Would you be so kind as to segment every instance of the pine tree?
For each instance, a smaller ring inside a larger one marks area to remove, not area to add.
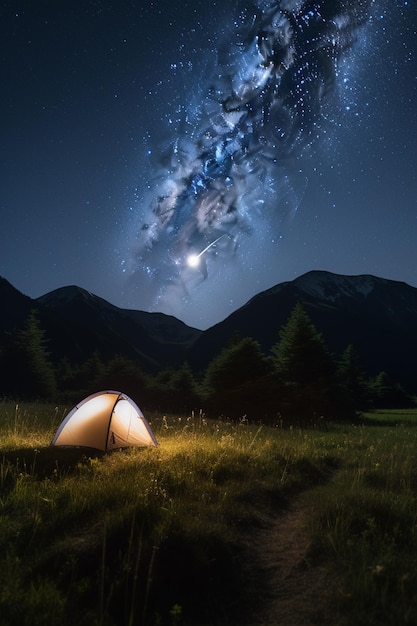
[[[344,351],[337,365],[337,374],[340,386],[342,398],[346,409],[350,409],[350,412],[353,413],[358,410],[364,410],[369,408],[369,391],[363,368],[358,354],[353,345],[349,344]]]
[[[36,310],[32,310],[29,315],[23,328],[17,331],[14,336],[11,363],[14,380],[12,386],[16,395],[30,399],[52,399],[56,391],[56,382],[54,369],[49,357],[49,353],[46,346],[45,332],[41,329],[39,320]]]
[[[228,417],[235,418],[247,415],[260,420],[265,409],[266,395],[265,391],[269,388],[268,376],[270,375],[271,369],[269,362],[263,354],[258,342],[251,338],[245,338],[235,341],[214,358],[207,368],[203,384],[205,395],[209,408]]]
[[[284,388],[284,407],[283,412],[301,420],[315,418],[322,416],[328,416],[334,411],[334,364],[322,336],[313,324],[302,306],[298,303],[293,310],[287,323],[280,331],[280,340],[271,348],[272,358],[278,377]]]
[[[141,408],[149,402],[149,397],[150,379],[136,363],[130,359],[120,355],[116,355],[106,363],[101,372],[98,372],[94,384],[96,389],[111,389],[125,393],[138,403]]]
[[[172,372],[172,375],[168,387],[168,397],[170,405],[170,410],[178,411],[188,413],[195,409],[199,409],[201,404],[198,392],[198,387],[191,369],[188,363],[184,363],[182,367]]]
[[[373,408],[406,408],[414,405],[413,401],[400,384],[393,381],[389,375],[384,371],[380,371],[377,376],[370,380],[369,385]]]

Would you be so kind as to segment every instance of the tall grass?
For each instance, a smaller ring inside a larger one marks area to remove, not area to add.
[[[417,613],[417,595],[415,591],[417,578],[417,411],[383,411],[367,415],[365,425],[348,429],[334,438],[319,441],[327,450],[336,449],[341,462],[341,469],[333,481],[309,495],[313,525],[313,550],[322,558],[336,564],[344,582],[341,591],[339,607],[344,619],[340,619],[341,624],[354,624],[359,626],[415,624]]]
[[[1,444],[2,450],[28,447],[45,446],[49,444],[57,427],[65,415],[67,410],[66,407],[36,403],[17,403],[0,400],[0,422]]]
[[[253,535],[267,524],[271,515],[281,515],[296,495],[305,492],[306,505],[311,509],[311,558],[336,565],[341,577],[340,609],[347,624],[405,624],[416,607],[413,592],[417,536],[415,510],[417,453],[412,414],[400,425],[380,426],[381,416],[370,425],[330,426],[325,430],[284,429],[224,421],[209,421],[202,416],[147,416],[160,444],[157,449],[130,449],[99,457],[48,448],[54,432],[66,411],[65,407],[1,404],[0,409],[0,606],[1,625],[22,624],[98,625],[209,624],[242,623],[258,603],[263,583],[253,548]],[[402,422],[397,415],[392,423]]]

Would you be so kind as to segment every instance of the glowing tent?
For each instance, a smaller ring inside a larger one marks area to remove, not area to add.
[[[117,391],[103,391],[91,395],[75,406],[62,421],[50,445],[56,446],[87,447],[103,451],[132,446],[158,446],[157,441],[147,421],[138,407],[128,396]]]

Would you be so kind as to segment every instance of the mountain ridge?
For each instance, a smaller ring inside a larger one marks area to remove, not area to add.
[[[348,344],[353,344],[363,358],[364,365],[371,373],[386,370],[402,380],[417,379],[417,289],[404,282],[394,281],[369,275],[346,276],[318,270],[312,270],[291,281],[281,283],[259,293],[217,325],[206,330],[193,344],[191,361],[197,369],[204,365],[198,354],[213,356],[237,334],[255,338],[266,353],[279,339],[279,330],[286,322],[295,305],[300,302],[334,354],[340,354]]]
[[[14,324],[20,326],[31,308],[36,308],[48,338],[48,345],[56,362],[64,356],[78,363],[88,358],[96,350],[104,360],[118,354],[135,360],[146,372],[153,373],[168,367],[175,368],[187,361],[195,372],[203,372],[211,359],[237,335],[254,337],[266,354],[278,340],[280,328],[285,324],[296,303],[300,302],[334,354],[339,355],[348,344],[353,344],[361,356],[367,371],[372,375],[383,369],[400,381],[417,384],[417,289],[403,282],[381,278],[368,274],[349,276],[313,269],[291,281],[280,283],[257,294],[223,320],[204,331],[190,327],[177,318],[164,314],[119,308],[93,293],[74,285],[59,288],[35,299],[23,295],[5,279],[0,279],[0,294],[3,305],[0,314],[0,333],[10,332]]]

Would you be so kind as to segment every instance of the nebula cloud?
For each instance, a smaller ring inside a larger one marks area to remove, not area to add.
[[[233,39],[219,46],[217,65],[209,76],[199,102],[189,107],[169,146],[163,152],[151,185],[151,193],[142,211],[129,271],[134,281],[148,280],[154,288],[153,298],[156,305],[176,293],[181,297],[210,276],[220,259],[227,260],[238,257],[244,241],[264,220],[273,222],[276,229],[296,211],[303,188],[296,176],[296,160],[307,154],[326,132],[327,122],[340,81],[340,64],[348,56],[370,15],[373,0],[281,0],[276,2],[260,0],[238,14],[239,29],[235,29]]]

